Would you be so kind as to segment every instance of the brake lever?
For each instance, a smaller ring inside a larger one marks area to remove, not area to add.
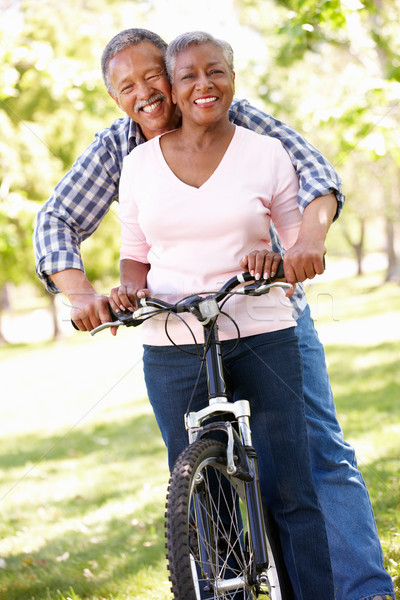
[[[292,289],[292,284],[286,283],[288,282],[279,281],[268,283],[268,280],[264,280],[266,281],[257,284],[253,284],[244,288],[245,292],[245,295],[252,296],[257,296],[262,295],[268,293],[270,289],[274,288],[287,289]]]
[[[110,306],[109,308],[111,314],[113,318],[113,322],[119,322],[119,325],[125,325],[126,327],[137,326],[141,324],[141,321],[138,320],[138,313],[141,309],[141,307],[137,310],[133,312],[126,310],[114,311]]]
[[[113,327],[118,327],[123,324],[121,321],[117,320],[115,321],[114,321],[103,323],[99,326],[95,328],[90,331],[90,335],[93,336],[97,334],[99,332],[104,330],[105,329]]]

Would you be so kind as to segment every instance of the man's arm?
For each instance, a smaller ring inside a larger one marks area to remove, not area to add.
[[[323,258],[326,252],[325,241],[329,228],[337,212],[337,201],[335,195],[333,193],[316,198],[305,208],[297,240],[293,246],[287,250],[284,256],[285,278],[290,283],[300,282],[306,279],[311,279],[317,274],[322,274],[324,270]]]
[[[124,156],[129,152],[128,141],[129,120],[119,119],[108,128],[97,134],[96,139],[76,161],[71,169],[58,184],[50,198],[38,213],[33,238],[37,275],[51,293],[63,292],[68,298],[72,307],[72,317],[81,330],[89,330],[110,318],[107,299],[97,293],[85,275],[80,250],[81,243],[95,231],[108,211],[113,201],[117,199],[120,173]]]
[[[129,152],[128,141],[129,120],[119,119],[108,128],[97,134],[96,139],[75,162],[71,169],[58,184],[50,198],[38,213],[33,238],[37,275],[51,293],[60,292],[50,275],[69,269],[77,269],[84,270],[80,252],[80,244],[95,231],[108,211],[113,201],[117,199],[120,173],[124,156]]]
[[[49,275],[55,286],[68,298],[71,306],[71,318],[77,327],[82,331],[89,331],[105,322],[109,322],[111,318],[108,308],[108,298],[97,293],[87,278],[84,272],[79,269],[65,269],[65,270]]]
[[[334,193],[337,201],[337,212],[334,216],[334,220],[338,217],[343,206],[345,198],[342,192],[342,181],[329,161],[313,146],[291,127],[254,107],[245,100],[234,100],[229,111],[230,120],[236,124],[252,130],[262,135],[267,135],[279,139],[289,156],[299,178],[300,187],[298,197],[298,205],[301,212],[316,198]]]
[[[328,160],[314,147],[310,144],[296,131],[282,122],[250,105],[246,100],[235,100],[230,107],[230,118],[232,122],[250,129],[262,135],[267,135],[279,139],[289,156],[299,178],[300,187],[297,199],[298,207],[303,216],[303,224],[297,241],[291,249],[285,253],[285,269],[290,282],[303,281],[323,272],[323,257],[326,251],[324,243],[330,224],[339,216],[343,206],[345,198],[342,192],[342,181]],[[275,252],[283,253],[283,247],[273,226],[270,231],[272,247]]]

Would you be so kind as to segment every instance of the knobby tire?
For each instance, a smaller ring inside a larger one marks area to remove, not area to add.
[[[269,566],[264,570],[268,577],[267,583],[260,584],[256,577],[251,536],[247,526],[247,508],[243,481],[228,473],[226,466],[226,445],[211,439],[203,439],[187,447],[177,459],[170,478],[166,509],[166,541],[168,566],[174,600],[199,600],[205,598],[231,600],[252,600],[256,598],[268,600],[288,600],[292,598],[278,538],[266,510],[264,516],[266,520],[266,533],[269,555]],[[233,588],[224,590],[224,585]]]

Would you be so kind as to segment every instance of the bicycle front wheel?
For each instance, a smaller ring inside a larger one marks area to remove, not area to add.
[[[283,600],[287,597],[284,591],[286,577],[278,542],[266,533],[269,563],[260,569],[254,564],[252,541],[247,519],[247,507],[244,482],[227,472],[226,461],[226,445],[210,439],[203,439],[187,447],[178,458],[171,475],[168,492],[166,517],[167,557],[174,600],[196,600],[207,598],[236,600],[262,598],[273,600]]]

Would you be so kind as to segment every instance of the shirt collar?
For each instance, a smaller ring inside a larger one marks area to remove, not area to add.
[[[128,138],[129,148],[129,152],[135,147],[147,141],[140,127],[136,122],[129,118],[129,129]],[[177,128],[181,127],[181,120],[180,118]]]
[[[131,150],[135,147],[147,141],[140,127],[136,122],[129,118],[129,131],[128,136],[129,150]]]

